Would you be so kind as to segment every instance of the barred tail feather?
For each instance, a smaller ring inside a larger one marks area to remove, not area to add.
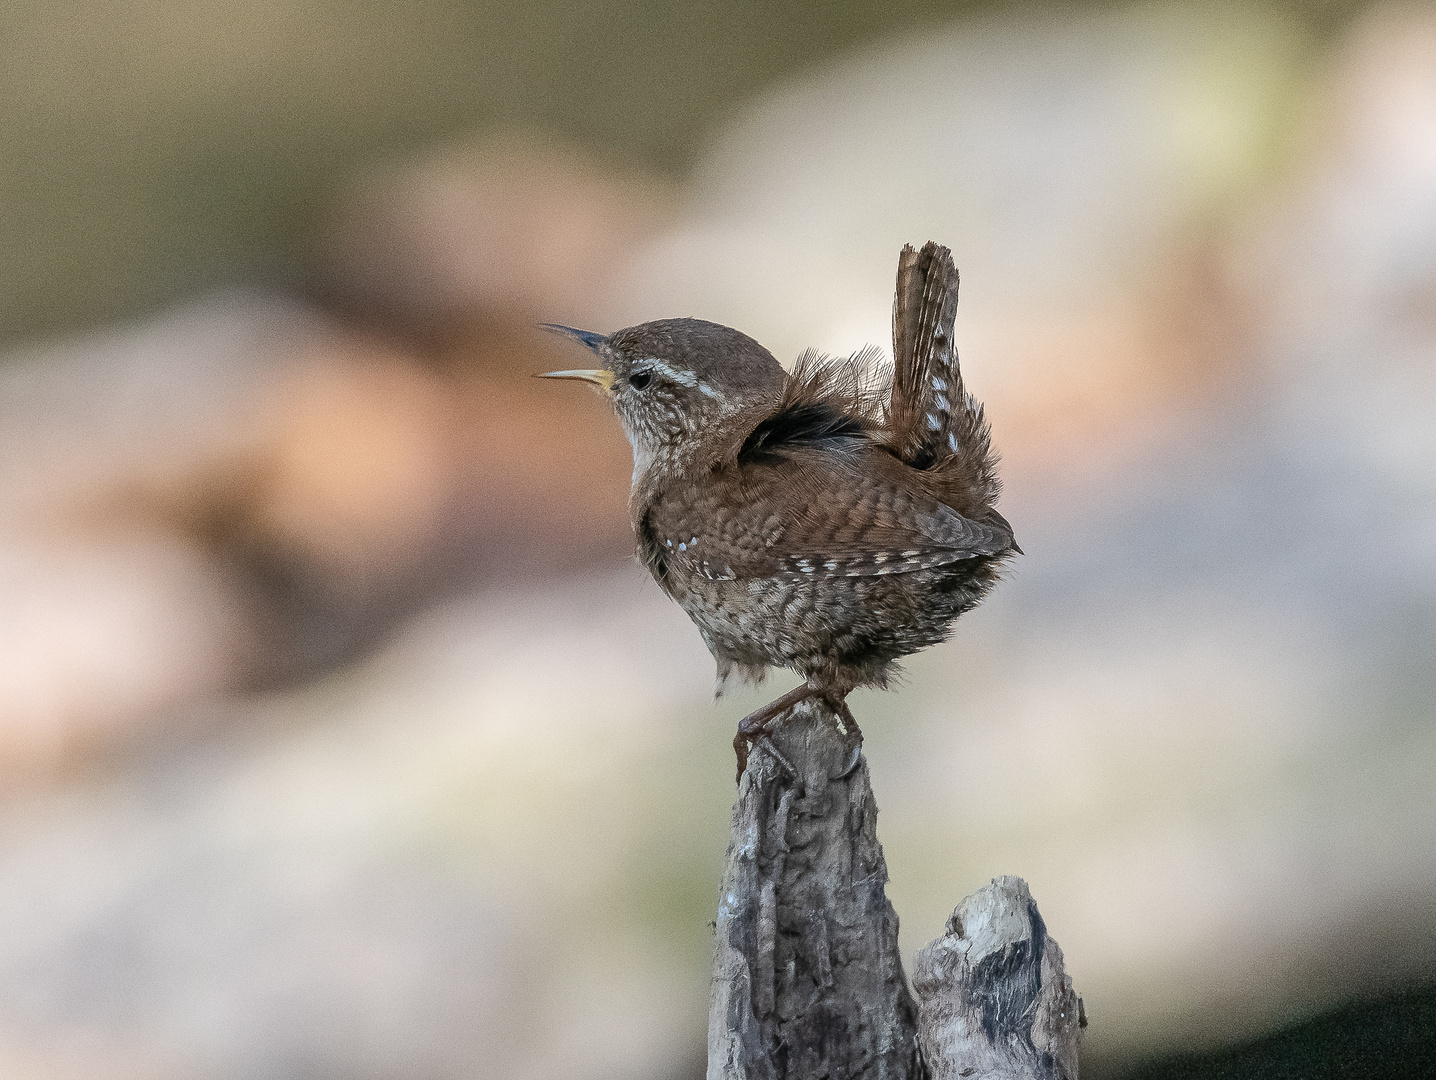
[[[952,488],[965,490],[972,505],[956,508],[979,520],[990,512],[998,494],[996,459],[990,448],[990,430],[984,418],[982,406],[965,390],[954,340],[959,275],[949,249],[931,241],[918,251],[906,245],[900,256],[893,314],[894,366],[892,395],[885,426],[890,447],[909,465],[952,477]]]

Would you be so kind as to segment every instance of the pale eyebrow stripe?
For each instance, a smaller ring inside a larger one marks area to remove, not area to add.
[[[699,384],[697,376],[691,372],[679,371],[673,368],[666,363],[656,358],[646,358],[634,366],[645,365],[654,370],[662,373],[672,381],[688,387],[697,387]]]
[[[652,370],[662,373],[672,381],[681,385],[697,389],[708,397],[718,399],[723,397],[718,391],[707,385],[700,382],[697,376],[691,372],[677,370],[658,358],[649,357],[639,361],[639,365],[645,365]]]

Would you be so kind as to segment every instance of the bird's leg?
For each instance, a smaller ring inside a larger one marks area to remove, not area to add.
[[[793,706],[819,693],[819,689],[804,683],[766,705],[744,717],[740,722],[733,743],[737,758],[737,777],[740,781],[746,766],[752,744],[761,736],[767,733],[778,716]]]
[[[834,705],[834,711],[839,715],[851,741],[857,746],[861,746],[863,739],[862,732],[855,718],[846,703],[845,698],[839,698]]]

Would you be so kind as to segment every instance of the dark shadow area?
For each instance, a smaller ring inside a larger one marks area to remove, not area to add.
[[[1409,1080],[1436,1075],[1436,985],[1366,1001],[1353,1003],[1245,1044],[1209,1053],[1173,1055],[1155,1059],[1129,1070],[1098,1073],[1126,1080],[1384,1080]]]

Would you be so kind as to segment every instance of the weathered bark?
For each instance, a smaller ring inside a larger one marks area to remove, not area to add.
[[[756,748],[740,784],[718,912],[708,1043],[708,1080],[1076,1080],[1081,1006],[1024,881],[1011,877],[998,879],[958,905],[944,934],[918,954],[914,981],[920,1007],[908,990],[898,949],[896,916],[885,895],[886,867],[876,835],[876,811],[865,760],[840,733],[835,715],[821,702],[806,702],[788,712],[771,739]]]
[[[780,1080],[812,1077],[833,1080],[916,1080],[923,1076],[917,1049],[916,1007],[907,986],[898,949],[898,921],[885,895],[886,867],[876,835],[876,812],[865,760],[840,734],[834,714],[822,703],[809,701],[788,712],[769,743],[756,748],[740,784],[716,927],[715,963],[709,1025],[708,1080]]]
[[[1049,935],[1026,883],[1020,877],[1001,877],[960,903],[947,923],[947,932],[924,948],[915,959],[913,982],[920,1009],[920,1046],[933,1080],[1076,1080],[1078,1073],[1078,1039],[1086,1020],[1082,1004],[1065,972],[1060,948]]]

